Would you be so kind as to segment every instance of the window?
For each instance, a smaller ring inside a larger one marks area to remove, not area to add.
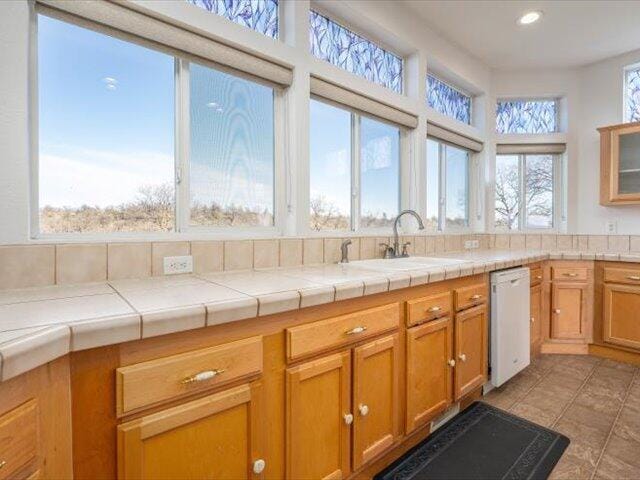
[[[38,232],[44,234],[136,232],[168,232],[193,228],[246,227],[273,227],[275,215],[275,105],[277,94],[275,88],[152,50],[38,14],[38,137],[37,186]]]
[[[311,53],[316,57],[332,64],[349,72],[386,87],[398,93],[403,93],[403,59],[399,57],[337,23],[310,9],[309,16],[310,23],[309,28]]]
[[[472,104],[471,97],[463,93],[459,90],[431,75],[427,75],[427,102],[430,107],[443,114],[451,117],[466,124],[470,124],[471,120],[471,106]]]
[[[174,59],[170,56],[44,16],[38,15],[38,90],[39,120],[38,177],[39,231],[48,234],[89,232],[170,231],[175,227],[174,182]]]
[[[278,38],[279,19],[278,10],[278,0],[186,0],[187,2],[213,13],[272,38]]]
[[[538,134],[553,133],[557,131],[558,102],[554,99],[521,99],[517,100],[509,100],[499,101],[497,105],[496,124],[498,133],[507,134]]]
[[[190,223],[194,226],[270,226],[274,224],[274,132],[273,89],[238,77],[196,64],[190,64],[190,192],[191,210]]]
[[[640,67],[636,66],[625,70],[625,122],[635,122],[640,121]]]
[[[390,227],[399,210],[400,131],[398,127],[312,99],[310,109],[310,229],[317,231]]]
[[[528,154],[526,155],[498,155],[496,159],[496,187],[495,210],[495,224],[497,228],[509,230],[523,230],[550,229],[554,227],[554,209],[555,165],[554,156],[547,154]]]
[[[469,191],[470,185],[470,155],[467,150],[429,138],[427,142],[427,167],[426,171],[427,197],[427,223],[431,226],[440,230],[465,228],[469,226],[470,195]]]

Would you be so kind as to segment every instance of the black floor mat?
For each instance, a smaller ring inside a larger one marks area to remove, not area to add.
[[[546,479],[569,444],[569,439],[563,435],[520,418],[481,402],[476,402],[384,470],[375,476],[374,480],[428,480],[436,479],[449,480]]]

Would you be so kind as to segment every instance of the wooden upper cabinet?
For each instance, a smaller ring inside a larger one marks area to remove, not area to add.
[[[399,402],[399,335],[395,334],[366,344],[354,349],[353,372],[353,413],[354,417],[353,442],[353,468],[358,469],[390,447],[400,435]]]
[[[553,283],[552,292],[551,319],[551,337],[555,339],[582,339],[586,338],[585,324],[587,289],[589,287],[585,284],[563,283]]]
[[[605,342],[632,348],[640,349],[640,286],[608,284],[604,284],[604,292],[603,337]]]
[[[406,432],[409,433],[428,422],[438,414],[446,409],[452,401],[452,367],[454,363],[452,359],[452,320],[447,317],[424,324],[407,330],[406,349],[407,378],[406,395]]]
[[[530,341],[532,350],[541,342],[542,332],[541,322],[542,304],[542,284],[538,284],[530,288]]]
[[[264,420],[260,410],[260,399],[261,387],[259,382],[240,386],[130,421],[118,426],[118,476],[122,479],[233,479],[262,478],[253,469],[260,470],[263,428],[261,424]]]
[[[640,204],[640,122],[636,122],[599,128],[601,148],[600,201],[601,205],[630,204]]]
[[[343,352],[307,362],[301,365],[287,369],[286,377],[287,387],[286,421],[287,467],[287,478],[304,480],[309,479],[333,479],[346,478],[350,471],[350,430],[354,415],[351,409],[351,393],[350,352]]]
[[[456,401],[485,382],[487,378],[488,362],[488,350],[487,309],[486,305],[481,305],[457,314],[455,318],[455,353],[454,394]]]

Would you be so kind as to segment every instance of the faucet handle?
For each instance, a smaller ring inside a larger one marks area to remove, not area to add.
[[[410,243],[412,242],[406,242],[402,244],[402,256],[409,256],[407,251],[407,247],[412,244]]]
[[[387,259],[392,258],[391,253],[393,250],[393,248],[387,243],[381,242],[383,243],[379,243],[379,247],[383,247],[383,258]]]

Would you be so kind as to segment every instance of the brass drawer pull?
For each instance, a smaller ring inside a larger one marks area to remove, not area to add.
[[[350,425],[352,424],[354,419],[353,414],[349,413],[343,415],[344,422],[346,425]]]
[[[459,355],[459,359],[463,362],[466,362],[467,359],[466,354],[463,353]]]
[[[203,371],[191,376],[187,377],[180,382],[186,384],[195,383],[204,381],[209,380],[225,372],[225,369],[216,369],[214,370],[209,370]]]
[[[440,311],[443,309],[439,306],[434,306],[426,310],[430,313],[435,313]]]
[[[640,281],[640,276],[635,275],[631,275],[626,277],[628,278],[626,279],[636,281]]]
[[[532,324],[533,323],[535,322],[535,318],[532,316],[530,320]]]
[[[365,326],[358,326],[354,328],[345,332],[346,335],[353,335],[362,333],[367,330],[367,327]]]
[[[564,275],[565,276],[572,277],[576,277],[579,275],[576,273],[565,272]]]
[[[543,278],[541,277],[543,276],[539,275],[535,277],[536,279],[540,280]]]
[[[8,463],[4,460],[0,461],[0,469],[1,469]]]
[[[482,298],[482,295],[480,294],[475,294],[470,297],[470,300],[478,300]]]
[[[561,312],[561,310],[559,309],[554,309],[554,313],[556,314],[560,314]]]
[[[455,367],[456,363],[454,359],[449,359],[448,362],[447,362],[450,367]]]

